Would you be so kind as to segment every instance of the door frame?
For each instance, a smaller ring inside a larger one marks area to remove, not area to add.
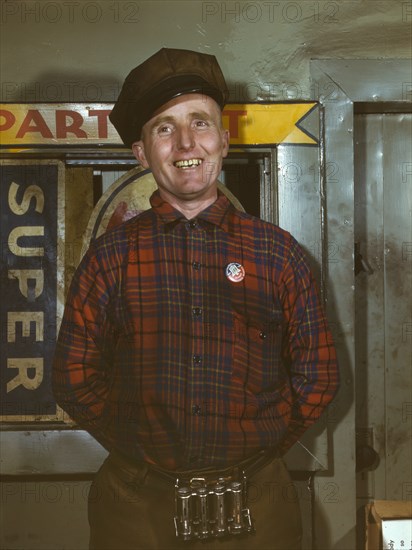
[[[354,232],[354,135],[353,131],[355,104],[391,102],[410,108],[412,96],[412,67],[410,59],[360,60],[348,60],[316,59],[311,61],[310,68],[315,100],[319,101],[322,107],[321,151],[324,151],[322,185],[326,199],[325,231],[327,236],[328,250],[332,243],[337,255],[334,261],[327,262],[327,307],[337,347],[340,365],[341,383],[340,390],[328,413],[328,422],[333,425],[331,437],[332,466],[328,472],[320,472],[316,475],[321,482],[320,487],[329,487],[330,491],[321,491],[316,497],[315,522],[315,548],[329,548],[345,550],[356,547],[356,480],[355,467],[356,445],[355,422],[355,367]]]

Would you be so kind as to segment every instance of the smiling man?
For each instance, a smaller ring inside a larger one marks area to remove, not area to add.
[[[299,503],[291,497],[291,481],[281,456],[314,423],[333,397],[339,384],[335,352],[313,278],[299,245],[290,234],[273,225],[237,210],[219,190],[217,179],[229,147],[229,133],[222,127],[221,112],[229,93],[215,56],[184,50],[162,49],[129,73],[110,118],[124,141],[144,167],[152,170],[159,189],[151,196],[151,208],[94,240],[73,277],[57,345],[53,376],[55,395],[60,405],[110,452],[92,485],[89,497],[90,549],[100,550],[204,548],[213,549],[299,549],[301,537]]]
[[[141,140],[133,143],[132,149],[136,157],[145,168],[151,168],[162,197],[185,215],[189,220],[214,202],[217,197],[217,181],[222,165],[222,158],[227,155],[229,144],[228,131],[223,129],[220,108],[214,100],[198,93],[182,95],[170,100],[155,112],[153,116],[143,127]]]

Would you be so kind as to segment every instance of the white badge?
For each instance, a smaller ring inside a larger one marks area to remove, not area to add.
[[[226,276],[231,282],[236,282],[234,283],[240,282],[244,279],[245,275],[245,271],[244,267],[240,264],[236,262],[232,262],[227,265],[225,272]]]

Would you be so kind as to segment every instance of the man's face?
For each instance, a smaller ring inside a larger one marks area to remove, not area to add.
[[[199,94],[186,94],[171,100],[160,108],[144,126],[141,140],[132,145],[133,152],[144,168],[151,168],[162,197],[173,205],[196,201],[213,201],[216,197],[217,178],[221,170],[222,158],[227,155],[229,144],[228,131],[224,130],[221,124],[221,113],[218,105],[212,98]]]

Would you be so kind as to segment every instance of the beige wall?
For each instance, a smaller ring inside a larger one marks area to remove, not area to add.
[[[166,1],[135,1],[117,0],[89,1],[61,0],[47,1],[31,0],[1,3],[1,78],[2,82],[1,97],[2,101],[74,101],[114,100],[117,95],[119,86],[128,72],[142,60],[164,46],[193,49],[214,54],[218,57],[231,88],[232,100],[287,99],[315,97],[309,80],[309,60],[316,58],[405,58],[411,55],[410,24],[412,20],[411,2],[401,0],[333,1],[302,0],[297,2],[281,1],[196,1],[188,0]]]

